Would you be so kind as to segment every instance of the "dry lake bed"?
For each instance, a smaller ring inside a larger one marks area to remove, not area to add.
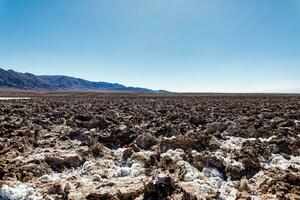
[[[79,199],[150,200],[159,199],[163,200],[228,199],[300,199],[300,96],[292,95],[127,95],[102,95],[79,95],[38,96],[14,98],[0,97],[0,108],[0,200],[59,199],[75,200]]]

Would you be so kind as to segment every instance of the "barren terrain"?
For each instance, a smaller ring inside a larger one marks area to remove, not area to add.
[[[163,200],[230,199],[300,199],[300,96],[294,95],[174,95],[161,96],[156,95],[94,94],[84,95],[34,95],[29,99],[0,99],[0,200],[61,199],[76,200],[80,199],[95,200],[109,199],[118,200],[153,200],[158,199]]]

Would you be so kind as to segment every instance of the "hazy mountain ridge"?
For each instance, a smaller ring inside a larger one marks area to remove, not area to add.
[[[99,82],[95,82],[73,77],[66,76],[60,75],[36,75],[29,73],[23,73],[17,72],[13,70],[5,70],[0,68],[0,88],[11,88],[25,90],[48,90],[52,91],[59,90],[105,90],[109,91],[132,92],[167,92],[162,90],[156,91],[150,89],[137,87],[128,87],[118,83]]]

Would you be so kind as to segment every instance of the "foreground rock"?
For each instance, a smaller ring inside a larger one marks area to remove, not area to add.
[[[149,96],[98,95],[92,94],[88,96],[56,96],[32,97],[28,99],[13,99],[0,102],[0,200],[13,200],[65,199],[72,200],[86,199],[145,200],[185,200],[208,199],[300,199],[300,96],[257,96],[253,95],[245,96]]]

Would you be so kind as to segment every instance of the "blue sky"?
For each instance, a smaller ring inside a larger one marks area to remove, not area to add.
[[[0,66],[6,69],[10,68],[22,72],[31,72],[37,74],[60,74],[73,76],[95,81],[119,82],[126,85],[137,86],[183,92],[270,92],[292,91],[300,88],[300,1],[296,0],[143,0],[0,0]]]

